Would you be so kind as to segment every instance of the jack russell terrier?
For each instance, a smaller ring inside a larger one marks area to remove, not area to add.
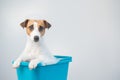
[[[15,60],[13,64],[13,68],[18,68],[21,62],[24,61],[30,61],[28,68],[29,66],[29,69],[33,69],[36,68],[38,63],[41,63],[43,66],[52,64],[56,64],[59,60],[57,59],[52,55],[51,54],[44,44],[43,37],[43,36],[45,33],[45,29],[48,28],[48,29],[52,26],[45,20],[36,20],[28,19],[26,20],[20,24],[23,28],[26,28],[27,37],[28,37],[26,46],[24,50],[21,55],[16,59],[18,60]]]

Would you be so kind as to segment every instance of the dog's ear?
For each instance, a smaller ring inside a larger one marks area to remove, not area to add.
[[[27,27],[27,22],[28,24],[29,19],[27,19],[23,22],[19,24],[24,28]]]
[[[45,27],[46,28],[48,28],[48,30],[51,26],[52,25],[45,20],[43,20]]]

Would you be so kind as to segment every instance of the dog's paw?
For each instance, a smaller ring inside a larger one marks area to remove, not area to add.
[[[14,67],[12,68],[18,68],[20,64],[20,62],[16,61],[15,61],[12,66]]]
[[[31,62],[29,64],[29,69],[31,70],[36,68],[37,67],[37,63]]]

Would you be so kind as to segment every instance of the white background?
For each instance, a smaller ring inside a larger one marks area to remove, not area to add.
[[[0,80],[17,80],[16,74],[14,69],[12,69],[11,61],[16,58],[21,53],[24,48],[26,41],[26,35],[25,30],[21,28],[19,24],[23,21],[28,18],[37,19],[46,19],[48,22],[52,24],[52,27],[48,30],[46,30],[45,41],[47,45],[53,54],[62,55],[68,55],[73,57],[73,61],[74,62],[70,63],[68,80],[120,80],[120,1],[118,0],[0,0]]]

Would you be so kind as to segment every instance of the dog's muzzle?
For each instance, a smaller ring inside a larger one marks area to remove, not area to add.
[[[34,41],[37,42],[39,41],[39,36],[34,36]]]

